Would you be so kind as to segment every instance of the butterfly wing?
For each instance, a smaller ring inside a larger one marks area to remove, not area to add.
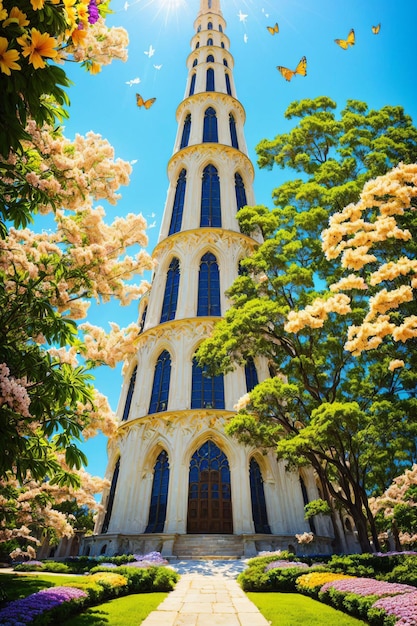
[[[141,95],[137,93],[136,94],[136,102],[138,107],[144,106],[144,101]]]
[[[348,44],[347,40],[339,39],[334,39],[335,43],[341,47],[342,49],[346,50],[348,46]]]
[[[372,31],[374,34],[378,34],[380,31],[381,24],[379,24],[375,26],[372,26]]]
[[[271,35],[278,34],[279,30],[278,23],[274,23],[276,24],[272,27],[273,26],[267,26],[267,29]]]
[[[351,30],[348,35],[347,40],[347,44],[351,46],[353,46],[355,43],[355,34],[354,29],[351,29]]]
[[[288,68],[281,66],[277,66],[277,69],[285,79],[285,80],[290,81],[295,74],[295,71],[293,71]]]
[[[303,56],[297,66],[295,70],[295,73],[300,75],[305,76],[307,75],[306,69],[307,65],[307,61],[305,56]]]
[[[151,98],[145,101],[144,100],[144,105],[145,109],[149,109],[153,104],[156,100],[156,98]]]

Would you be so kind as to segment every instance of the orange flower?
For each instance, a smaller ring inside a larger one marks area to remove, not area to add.
[[[45,1],[46,0],[30,0],[33,10],[36,10],[43,9]]]
[[[19,27],[23,27],[29,25],[29,20],[27,20],[27,15],[18,8],[14,6],[10,11],[8,19],[3,22],[2,27],[3,25],[3,29],[11,23],[16,23]]]
[[[19,57],[19,51],[12,49],[8,50],[8,41],[5,37],[0,37],[0,71],[6,75],[10,75],[12,70],[19,70],[21,69],[20,65],[15,62]]]
[[[87,29],[77,28],[71,32],[71,37],[74,47],[82,46],[84,42],[87,35]]]
[[[0,21],[6,19],[8,14],[6,9],[3,7],[3,3],[2,0],[0,0]]]
[[[56,39],[52,37],[47,33],[42,33],[35,28],[32,28],[31,33],[31,38],[24,36],[17,39],[17,41],[22,47],[22,55],[29,58],[29,62],[33,65],[35,69],[44,68],[45,64],[44,57],[55,58],[58,53],[56,49],[57,43]]]

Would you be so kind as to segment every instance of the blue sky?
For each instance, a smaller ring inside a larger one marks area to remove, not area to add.
[[[221,0],[222,11],[227,23],[226,33],[230,39],[230,48],[235,60],[234,77],[238,97],[246,111],[245,135],[250,156],[255,166],[254,190],[257,203],[272,207],[271,191],[292,174],[276,169],[267,172],[257,169],[255,147],[262,138],[270,139],[291,127],[283,115],[291,101],[325,95],[331,97],[342,110],[348,98],[366,101],[371,109],[387,105],[401,105],[417,124],[416,63],[417,56],[417,2],[413,0],[338,0]],[[96,76],[87,75],[80,67],[69,63],[65,69],[74,84],[69,91],[71,104],[65,134],[69,139],[92,130],[108,139],[115,149],[116,157],[135,163],[129,187],[121,189],[122,198],[116,207],[105,206],[109,221],[130,212],[142,213],[148,221],[149,253],[156,245],[168,187],[167,164],[172,152],[177,129],[175,114],[177,107],[184,97],[187,75],[186,60],[194,32],[193,23],[199,9],[199,0],[112,0],[111,7],[114,12],[107,20],[108,25],[123,26],[129,33],[129,57],[127,62],[115,61]],[[89,321],[107,328],[110,320],[124,326],[137,319],[137,303],[126,308],[114,303],[92,308]],[[114,411],[117,407],[122,381],[120,367],[114,370],[105,367],[96,373],[96,387],[107,395]],[[104,476],[107,461],[106,438],[99,436],[83,445],[89,460],[88,471],[95,475]],[[294,69],[302,56],[307,56],[307,77],[296,76],[287,83],[275,68],[278,64]],[[355,31],[357,44],[344,51],[333,42],[335,38],[345,39],[352,27]],[[148,110],[136,106],[136,91],[146,98],[157,97],[155,104]],[[266,27],[279,24],[279,33],[272,37]],[[379,35],[372,34],[371,26],[381,23]],[[151,58],[144,53],[152,46],[156,50]],[[139,83],[127,84],[138,77]]]

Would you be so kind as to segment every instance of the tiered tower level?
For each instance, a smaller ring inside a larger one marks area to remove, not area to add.
[[[234,61],[219,0],[201,0],[187,62],[188,74],[185,95],[176,112],[178,131],[168,167],[169,186],[158,244],[153,253],[157,262],[150,291],[140,302],[139,315],[141,329],[136,352],[126,374],[118,408],[120,422],[117,437],[108,444],[109,461],[107,475],[112,484],[103,497],[104,510],[98,517],[94,536],[85,539],[81,553],[95,555],[161,551],[164,555],[191,556],[199,549],[204,554],[251,555],[262,549],[300,549],[294,534],[315,531],[315,541],[309,548],[316,552],[331,553],[332,534],[330,520],[318,517],[310,524],[304,518],[304,503],[319,496],[312,471],[290,472],[271,453],[264,455],[254,447],[244,446],[226,435],[223,427],[234,414],[237,400],[270,374],[265,359],[258,358],[224,376],[206,377],[198,366],[193,355],[229,305],[225,292],[239,274],[239,262],[252,252],[258,241],[241,233],[235,214],[242,206],[255,204],[253,188],[254,169],[248,155],[244,134],[245,110],[237,98],[233,75]]]

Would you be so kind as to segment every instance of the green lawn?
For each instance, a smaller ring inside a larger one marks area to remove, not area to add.
[[[10,574],[0,573],[0,589],[6,597],[6,601],[10,601],[25,597],[42,589],[49,587],[60,585],[64,585],[70,582],[78,582],[81,580],[87,580],[86,576],[63,575],[47,574],[43,573],[35,574]]]
[[[62,626],[138,626],[147,616],[151,612],[165,599],[168,594],[163,592],[156,592],[147,594],[135,594],[115,599],[89,609],[83,613],[63,622]]]
[[[329,606],[302,595],[294,593],[263,593],[247,592],[247,596],[258,608],[267,620],[269,620],[272,626],[358,626],[367,622],[351,617],[340,611],[336,610]]]

